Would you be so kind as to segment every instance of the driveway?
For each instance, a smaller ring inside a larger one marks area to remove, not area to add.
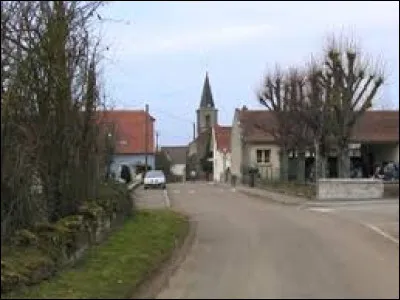
[[[157,297],[161,298],[324,298],[399,298],[399,245],[357,222],[331,214],[322,213],[293,206],[287,206],[263,201],[234,191],[226,187],[219,187],[205,183],[185,184],[169,185],[169,197],[173,207],[186,212],[191,215],[198,225],[196,238],[192,249],[181,266],[171,279],[169,285]]]

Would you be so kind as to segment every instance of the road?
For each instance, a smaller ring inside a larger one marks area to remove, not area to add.
[[[337,218],[344,218],[348,221],[351,221],[359,223],[381,235],[399,245],[399,199],[389,199],[387,200],[352,201],[336,202],[336,201],[328,203],[321,202],[320,204],[314,204],[310,207],[306,207],[307,209],[318,212],[324,213],[335,214]]]
[[[173,207],[190,214],[197,223],[197,235],[192,248],[185,260],[170,280],[169,285],[158,295],[158,299],[189,298],[357,298],[399,298],[399,245],[367,227],[353,215],[340,216],[339,211],[326,213],[314,209],[276,204],[249,197],[225,187],[212,186],[206,183],[187,184],[169,185],[169,197]]]
[[[169,199],[166,190],[160,189],[150,189],[144,190],[143,186],[141,186],[134,191],[134,198],[136,207],[140,209],[165,209],[166,207],[170,207]]]

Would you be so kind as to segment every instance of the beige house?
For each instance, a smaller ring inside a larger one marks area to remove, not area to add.
[[[236,175],[238,179],[242,178],[246,168],[251,167],[257,167],[260,171],[262,177],[275,178],[279,178],[279,148],[276,144],[272,135],[270,135],[256,126],[257,122],[265,124],[274,123],[270,113],[264,110],[248,110],[245,106],[241,110],[237,109],[235,111],[231,133],[231,172]]]
[[[257,167],[262,177],[270,179],[278,179],[280,175],[280,149],[275,140],[274,136],[267,132],[271,132],[276,123],[273,112],[265,110],[248,110],[245,106],[241,109],[236,109],[233,120],[231,135],[231,172],[241,178],[246,173],[246,169],[250,167]],[[363,177],[368,177],[372,175],[375,165],[390,161],[399,162],[399,111],[368,111],[358,120],[353,129],[350,147],[352,149],[350,154],[352,163],[362,166],[362,171]],[[336,156],[328,157],[329,171],[328,177],[336,177]],[[310,171],[314,158],[312,153],[308,152],[306,155],[306,173]],[[296,157],[294,152],[292,157]]]
[[[231,163],[231,146],[230,148],[231,140],[231,127],[215,125],[212,130],[211,148],[213,155],[213,180],[216,182],[223,182],[227,181],[230,173]]]

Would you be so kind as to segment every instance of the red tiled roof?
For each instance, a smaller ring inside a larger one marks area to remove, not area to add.
[[[116,132],[116,154],[135,154],[154,153],[154,118],[143,110],[111,110],[109,111],[101,111],[99,114],[99,118],[101,123],[109,125],[113,124]],[[147,118],[147,146],[146,148],[145,126]]]
[[[384,111],[372,110],[367,112],[359,118],[353,128],[351,141],[356,142],[369,142],[373,143],[386,142],[399,142],[399,111]],[[274,142],[275,140],[273,132],[277,125],[277,121],[273,112],[265,110],[239,110],[239,119],[243,132],[244,140],[251,142]],[[261,125],[263,129],[259,128]]]
[[[225,126],[215,125],[214,128],[217,150],[222,151],[224,151],[231,152],[231,127]]]
[[[399,111],[388,111],[377,111],[370,110],[372,111],[368,111],[358,120],[353,128],[352,135],[352,141],[357,142],[373,142],[377,143],[382,142],[399,142]]]

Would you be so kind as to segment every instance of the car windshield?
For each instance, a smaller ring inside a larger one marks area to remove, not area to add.
[[[162,171],[150,171],[146,173],[145,177],[148,178],[160,178],[164,177],[164,175]]]

